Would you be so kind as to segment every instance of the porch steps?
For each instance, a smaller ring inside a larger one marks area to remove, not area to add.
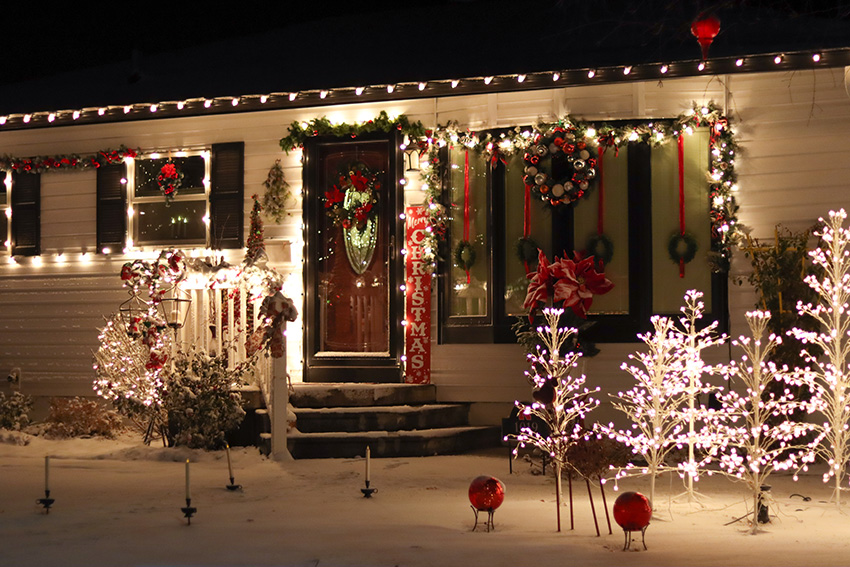
[[[436,402],[436,388],[430,385],[380,384],[331,384],[305,383],[293,385],[294,392],[290,399],[296,415],[297,429],[288,435],[288,446],[293,458],[350,458],[364,455],[366,446],[370,447],[372,457],[426,456],[438,454],[459,453],[479,448],[499,445],[499,427],[477,427],[468,425],[468,406],[464,404],[445,404]]]

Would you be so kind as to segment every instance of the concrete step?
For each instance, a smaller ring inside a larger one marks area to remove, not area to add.
[[[319,433],[292,432],[288,437],[288,448],[295,459],[311,458],[351,458],[365,455],[366,446],[371,447],[371,457],[408,457],[460,453],[487,447],[494,447],[500,445],[500,427],[485,427],[467,426],[465,427],[450,427],[410,431],[379,431],[348,433],[331,432]]]
[[[293,406],[301,408],[313,408],[334,407],[418,405],[436,402],[436,387],[431,385],[394,384],[313,383],[299,383],[293,385],[293,393],[290,398],[290,402]]]
[[[461,404],[428,404],[419,406],[369,406],[322,408],[296,408],[297,428],[304,433],[335,432],[396,431],[405,430],[416,430],[462,426],[468,424],[468,406]]]

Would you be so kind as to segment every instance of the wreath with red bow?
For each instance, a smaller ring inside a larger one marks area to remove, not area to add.
[[[341,226],[346,229],[354,226],[361,230],[365,228],[367,221],[377,216],[378,192],[381,188],[380,174],[371,171],[364,163],[355,161],[341,168],[337,180],[328,191],[324,192],[324,204],[327,216],[333,221],[334,226]]]
[[[181,169],[176,166],[172,161],[169,161],[162,166],[157,177],[157,183],[160,189],[163,193],[166,199],[166,203],[169,204],[175,198],[183,180],[184,174]]]

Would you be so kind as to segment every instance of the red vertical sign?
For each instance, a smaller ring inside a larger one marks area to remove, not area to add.
[[[405,212],[406,226],[406,272],[405,317],[406,321],[405,332],[405,350],[406,358],[405,381],[409,383],[430,384],[430,365],[431,289],[431,276],[427,263],[422,260],[422,244],[429,224],[427,212],[424,207],[407,207]]]

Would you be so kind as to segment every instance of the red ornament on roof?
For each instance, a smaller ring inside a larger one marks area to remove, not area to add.
[[[696,38],[702,50],[702,59],[706,61],[708,54],[708,50],[713,40],[718,34],[720,30],[720,20],[714,15],[708,15],[700,14],[691,26],[691,32]]]

